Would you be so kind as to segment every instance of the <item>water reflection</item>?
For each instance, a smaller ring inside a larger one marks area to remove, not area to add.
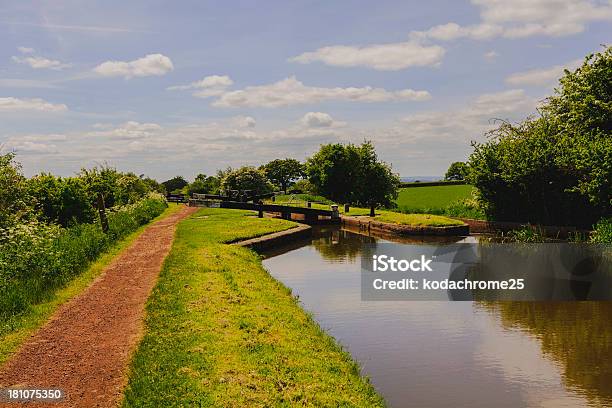
[[[549,407],[612,406],[612,302],[564,303],[490,303],[409,301],[387,302],[363,302],[360,293],[360,250],[379,239],[336,229],[322,229],[316,231],[312,239],[275,250],[263,263],[272,275],[289,286],[324,329],[338,340],[359,362],[375,386],[393,407]]]
[[[540,343],[543,354],[561,366],[563,370],[563,376],[566,386],[584,395],[595,406],[612,406],[612,302],[499,302],[495,303],[479,303],[479,307],[499,316],[503,327],[510,330],[521,330],[537,338]]]

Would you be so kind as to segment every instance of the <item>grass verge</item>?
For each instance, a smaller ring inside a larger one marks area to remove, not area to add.
[[[322,331],[310,315],[303,311],[289,290],[266,272],[257,254],[245,248],[223,244],[227,242],[291,228],[295,224],[284,220],[251,217],[252,212],[216,209],[203,209],[179,224],[172,250],[165,262],[157,284],[147,304],[146,333],[134,357],[123,404],[128,407],[153,406],[175,407],[184,406],[244,407],[265,406],[327,406],[376,407],[384,404],[373,388],[360,374],[359,367],[333,339]]]
[[[7,361],[23,342],[45,323],[60,306],[82,292],[94,281],[116,256],[132,244],[135,239],[140,235],[149,224],[140,227],[134,232],[114,244],[82,273],[73,279],[64,287],[54,292],[47,301],[32,306],[25,312],[5,320],[0,326],[0,365]],[[180,209],[179,205],[170,204],[168,208],[160,215],[150,222],[154,222],[170,215]]]

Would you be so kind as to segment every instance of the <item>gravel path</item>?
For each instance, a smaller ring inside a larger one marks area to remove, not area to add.
[[[46,324],[24,344],[18,352],[0,370],[0,388],[14,387],[25,388],[61,388],[66,396],[62,402],[28,404],[37,407],[115,407],[121,400],[123,390],[127,382],[126,374],[131,355],[143,334],[143,318],[146,301],[155,283],[163,262],[171,247],[177,223],[198,209],[186,207],[151,225],[107,267],[103,274],[87,289],[81,294],[62,306]]]

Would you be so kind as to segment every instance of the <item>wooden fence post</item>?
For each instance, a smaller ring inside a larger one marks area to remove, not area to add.
[[[109,229],[108,220],[106,216],[105,209],[105,205],[103,197],[101,193],[98,193],[97,200],[97,204],[102,230],[105,233],[107,233]]]

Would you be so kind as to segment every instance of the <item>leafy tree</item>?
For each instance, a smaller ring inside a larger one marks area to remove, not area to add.
[[[371,142],[365,142],[358,148],[359,154],[359,177],[357,185],[354,188],[357,205],[366,206],[370,208],[370,216],[375,217],[375,207],[382,206],[388,207],[393,205],[393,200],[397,198],[400,179],[398,175],[393,173],[391,167],[387,163],[379,161],[374,147]]]
[[[267,177],[283,191],[286,193],[288,187],[292,181],[302,177],[303,173],[303,165],[296,159],[287,158],[285,159],[277,159],[270,162],[263,166],[262,167]]]
[[[120,175],[117,180],[115,192],[116,204],[131,204],[138,201],[152,191],[150,185],[146,183],[143,179],[133,173],[126,173]]]
[[[321,146],[320,150],[307,160],[306,170],[309,180],[316,189],[318,193],[336,202],[343,203],[352,203],[370,208],[372,215],[377,206],[390,206],[397,195],[397,190],[400,184],[399,177],[391,171],[391,167],[387,164],[378,160],[374,147],[371,142],[366,141],[361,146],[336,144],[330,144]]]
[[[177,176],[170,179],[161,183],[165,188],[167,192],[168,193],[172,193],[182,189],[188,185],[189,183],[181,176]]]
[[[309,180],[305,179],[300,179],[294,183],[289,191],[290,193],[292,192],[308,194],[315,194],[317,193],[317,189],[315,187]]]
[[[462,162],[453,162],[449,167],[445,175],[445,180],[453,181],[456,180],[464,180],[468,174],[469,168],[466,163]]]
[[[95,220],[96,214],[84,182],[79,178],[63,178],[54,176],[50,174],[43,173],[32,178],[27,181],[27,188],[30,195],[34,201],[34,207],[45,222],[58,223],[66,228],[69,224],[85,223],[90,223]]]
[[[213,176],[207,176],[203,174],[199,174],[195,179],[194,182],[189,184],[185,189],[186,194],[190,195],[194,193],[207,194],[213,194],[218,193],[220,186],[220,181],[217,177]]]
[[[612,140],[610,133],[612,118],[612,51],[608,47],[604,52],[587,57],[582,66],[573,72],[566,71],[560,82],[560,86],[541,108],[541,114],[516,125],[504,122],[490,134],[487,142],[474,144],[474,151],[469,160],[470,171],[469,180],[478,188],[482,205],[490,219],[513,221],[528,221],[536,223],[590,227],[599,219],[610,215],[612,206]]]
[[[267,193],[272,191],[273,187],[266,176],[263,171],[257,169],[251,166],[246,166],[233,170],[226,174],[221,182],[222,189],[226,191],[231,190],[252,190],[257,194]]]
[[[164,186],[156,180],[152,178],[148,177],[145,177],[141,176],[141,180],[142,179],[144,183],[148,185],[150,190],[153,191],[157,192],[161,194],[166,194],[166,190]]]
[[[359,172],[358,165],[360,157],[357,147],[351,144],[345,145],[339,143],[322,145],[319,151],[307,160],[305,167],[305,172],[309,180],[315,187],[318,193],[338,203],[351,203],[354,199],[354,191],[359,178]]]
[[[106,209],[116,205],[117,182],[121,175],[116,169],[108,166],[103,166],[90,169],[83,168],[78,174],[78,176],[85,184],[89,196],[93,206],[97,206],[96,201],[99,194],[103,197]]]
[[[26,188],[26,180],[21,171],[20,165],[14,161],[14,153],[0,155],[0,228],[6,227],[17,220],[28,211],[28,203],[29,199]]]

